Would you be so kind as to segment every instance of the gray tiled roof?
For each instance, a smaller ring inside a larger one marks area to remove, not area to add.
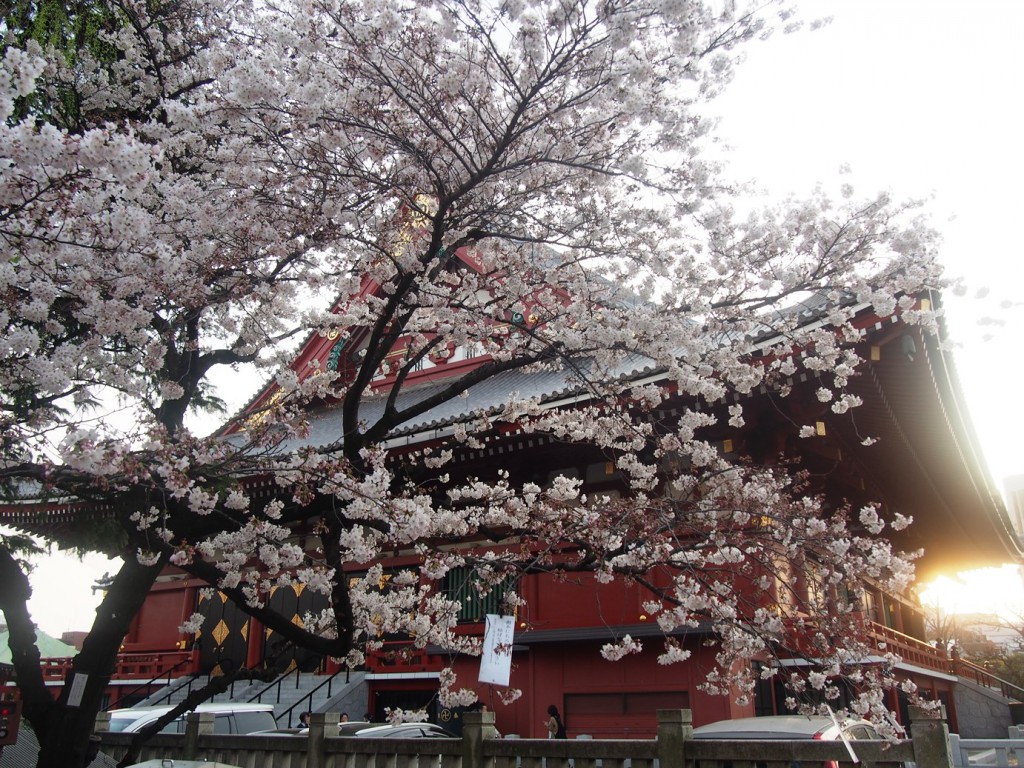
[[[543,403],[587,395],[577,371],[587,372],[593,366],[585,360],[575,369],[561,367],[556,369],[535,367],[503,372],[467,389],[463,397],[454,397],[405,422],[390,433],[389,439],[417,441],[411,437],[418,434],[421,439],[430,439],[430,433],[469,419],[477,415],[492,415],[499,412],[514,394],[518,401],[536,399]],[[310,428],[307,439],[286,441],[278,449],[287,452],[304,447],[324,448],[341,442],[342,407],[338,404],[312,410],[308,414]],[[396,406],[400,412],[452,385],[452,379],[407,388],[398,395]],[[632,355],[622,360],[610,379],[631,380],[654,370],[652,361],[638,355]],[[383,415],[387,395],[363,399],[358,417],[366,424],[373,424]]]
[[[441,436],[440,432],[451,425],[466,421],[478,415],[493,415],[499,412],[514,393],[518,401],[536,399],[543,403],[587,395],[577,371],[590,372],[592,364],[582,360],[575,369],[565,366],[557,368],[532,367],[501,373],[469,388],[463,397],[454,397],[405,422],[389,434],[389,441],[413,443]],[[304,447],[323,448],[340,444],[342,429],[342,411],[340,403],[308,411],[309,433],[305,439],[285,441],[277,447],[281,452],[290,452]],[[603,381],[632,381],[656,373],[656,366],[651,359],[638,355],[627,355],[615,369],[602,375]],[[796,314],[802,323],[811,323],[834,303],[820,293],[807,296],[802,300],[777,312],[778,321]],[[396,406],[400,412],[450,386],[452,378],[437,382],[407,387],[398,396]],[[386,402],[386,393],[364,399],[360,406],[359,418],[366,424],[374,424],[383,414]],[[764,325],[761,343],[768,342],[773,334],[771,325]]]

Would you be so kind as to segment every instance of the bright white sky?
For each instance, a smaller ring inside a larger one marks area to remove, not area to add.
[[[1022,386],[1024,371],[1018,339],[1024,337],[1024,306],[1019,303],[1024,270],[1017,224],[1024,214],[1021,186],[1024,181],[1024,56],[1020,56],[1020,30],[1024,29],[1024,1],[1002,0],[804,0],[804,16],[833,16],[833,24],[817,32],[780,36],[752,49],[719,107],[724,117],[721,133],[734,148],[732,163],[737,176],[756,179],[773,194],[806,193],[816,182],[833,183],[843,163],[852,167],[848,179],[864,195],[887,188],[898,198],[930,196],[935,226],[944,233],[943,260],[952,274],[965,277],[972,292],[990,290],[986,297],[957,301],[947,297],[959,371],[986,459],[999,489],[1005,476],[1024,474]],[[50,634],[91,627],[96,600],[88,588],[96,577],[117,568],[97,558],[83,564],[55,556],[38,567],[31,610],[39,625]],[[993,611],[1010,601],[1024,601],[1020,580],[1006,570],[969,578],[973,591],[948,587],[956,605],[978,610],[983,595],[998,595]],[[980,318],[1001,317],[1005,326],[978,325]],[[999,308],[1002,301],[1019,302],[1009,310]]]
[[[721,103],[723,136],[733,145],[733,169],[779,195],[806,192],[814,183],[833,183],[842,164],[850,165],[852,183],[863,194],[889,189],[897,198],[933,197],[928,206],[944,239],[941,258],[950,275],[963,278],[970,289],[965,299],[945,296],[958,371],[995,487],[1002,491],[1004,478],[1024,473],[1024,412],[1021,395],[1024,372],[1019,339],[1024,338],[1024,261],[1017,226],[1024,208],[1024,103],[1021,98],[1024,70],[1019,35],[1024,26],[1024,4],[1018,0],[805,0],[800,6],[806,15],[833,17],[831,25],[814,33],[780,36],[751,51]],[[980,570],[938,583],[924,597],[950,611],[1024,615],[1024,589],[1018,568]],[[987,318],[998,318],[1004,325],[990,325]]]
[[[1016,389],[1024,378],[1018,343],[1024,329],[1024,307],[1019,290],[1024,281],[1021,241],[1016,228],[1024,199],[1024,111],[1021,99],[1024,65],[1019,49],[1019,34],[1024,25],[1024,4],[1016,0],[807,0],[801,6],[806,15],[833,16],[833,23],[819,32],[777,36],[766,45],[753,48],[722,103],[724,137],[734,146],[734,169],[780,195],[835,181],[841,164],[850,165],[852,184],[864,195],[887,188],[898,198],[934,197],[928,207],[945,239],[941,257],[952,275],[965,277],[972,294],[990,288],[986,299],[947,300],[959,371],[992,475],[1001,488],[1003,478],[1024,472],[1024,459],[1017,436],[1024,433],[1024,415]],[[1006,326],[977,325],[986,316],[1001,317]],[[1010,310],[999,308],[1003,300],[1019,304]]]

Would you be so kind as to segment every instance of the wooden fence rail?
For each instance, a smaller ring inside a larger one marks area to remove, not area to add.
[[[189,714],[186,734],[157,734],[144,746],[139,760],[167,758],[217,761],[246,768],[778,768],[855,765],[844,743],[836,741],[733,741],[693,740],[690,710],[659,710],[657,739],[652,740],[566,740],[495,738],[494,713],[466,713],[462,739],[405,739],[337,737],[338,716],[333,713],[314,713],[308,735],[214,735],[212,713]],[[911,738],[902,742],[852,741],[860,766],[871,768],[895,767],[913,763],[918,768],[953,768],[948,733],[944,720],[931,718],[922,711],[912,707]],[[132,734],[106,732],[104,715],[100,714],[97,733],[103,752],[119,761],[126,753]]]

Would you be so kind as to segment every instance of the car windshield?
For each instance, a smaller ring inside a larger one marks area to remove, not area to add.
[[[245,734],[262,730],[274,729],[276,725],[272,712],[266,711],[254,711],[250,712],[240,711],[234,712],[234,723],[237,733]]]
[[[109,724],[109,732],[123,732],[139,719],[139,716],[133,716],[129,717],[111,717]]]

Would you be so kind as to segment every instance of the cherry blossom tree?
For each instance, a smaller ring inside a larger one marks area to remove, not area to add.
[[[724,396],[766,386],[786,396],[786,378],[801,368],[821,378],[818,399],[838,413],[858,404],[843,389],[856,370],[854,306],[927,324],[913,294],[939,284],[932,234],[909,205],[823,193],[756,212],[740,191],[721,184],[712,154],[714,127],[701,110],[726,84],[743,44],[796,24],[788,9],[698,0],[643,2],[320,0],[265,2],[95,0],[64,20],[96,45],[22,34],[8,17],[0,77],[0,232],[6,251],[0,270],[0,381],[4,487],[13,498],[78,500],[83,522],[63,543],[127,552],[73,669],[89,681],[79,707],[45,692],[26,603],[31,584],[11,552],[0,548],[4,609],[28,719],[43,745],[39,766],[80,765],[118,646],[154,579],[169,562],[211,583],[288,640],[356,664],[383,631],[475,653],[479,642],[454,633],[456,606],[431,585],[455,568],[469,567],[484,591],[522,573],[582,571],[648,585],[651,611],[665,632],[708,619],[718,632],[720,655],[708,688],[741,695],[753,682],[735,661],[775,652],[788,634],[822,666],[791,684],[834,696],[836,677],[865,653],[851,630],[858,580],[868,576],[899,591],[913,571],[881,534],[887,523],[874,508],[823,511],[798,474],[728,461],[701,434],[718,421],[743,425],[744,407],[713,408]],[[579,480],[559,478],[549,485],[459,475],[451,452],[479,440],[497,420],[612,455],[629,489],[624,498],[585,498]],[[472,414],[420,457],[415,473],[388,451],[387,438],[439,405],[459,402],[474,386],[515,373],[558,372],[575,394],[573,407],[554,408],[510,391],[500,412]],[[205,438],[190,428],[189,414],[217,402],[215,371],[240,365],[276,376],[239,428]],[[299,628],[267,608],[268,590],[291,579],[327,594],[331,608]],[[824,591],[771,605],[750,603],[748,584],[778,584],[785,569],[812,562]],[[412,548],[423,561],[379,591],[379,567],[356,584],[339,577],[346,562],[371,562],[394,548]],[[415,398],[404,396],[425,362],[470,349],[478,359]],[[322,338],[344,343],[342,357],[289,368],[299,341]],[[328,406],[339,414],[336,438],[321,446],[307,440],[310,409]],[[316,516],[319,548],[303,551],[289,540],[289,525]],[[784,308],[809,296],[820,297],[818,323]],[[857,706],[881,717],[880,674]],[[440,694],[451,704],[471,697],[447,674]],[[252,493],[256,478],[273,478],[279,491],[270,500]],[[610,659],[638,649],[629,637],[604,649]],[[668,639],[663,661],[684,661],[688,652]],[[92,513],[107,521],[102,538],[88,538]],[[668,401],[680,406],[676,417],[658,415]]]

